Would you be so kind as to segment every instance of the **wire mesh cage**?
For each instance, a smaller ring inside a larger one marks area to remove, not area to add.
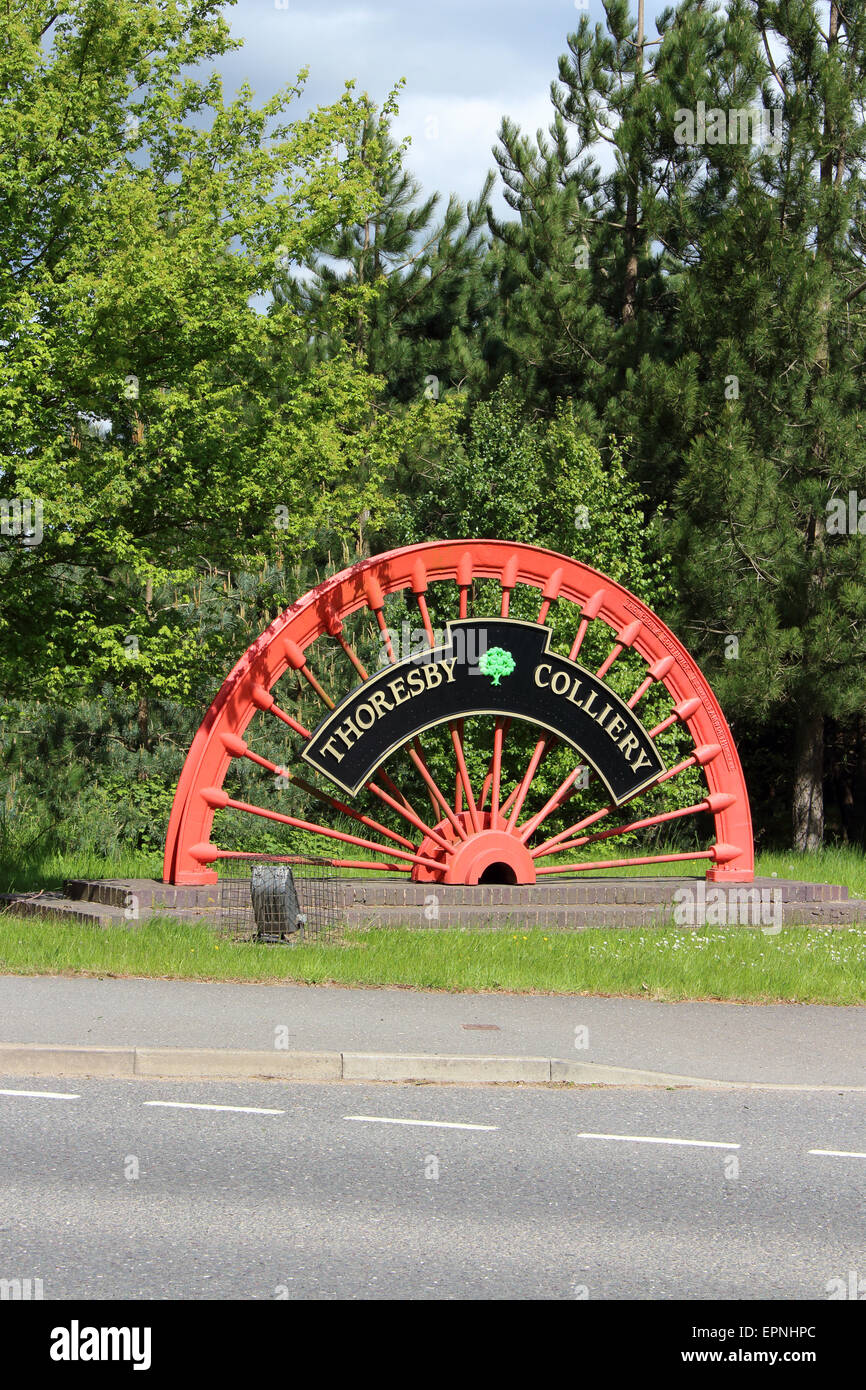
[[[232,939],[287,945],[330,942],[340,939],[345,928],[346,911],[343,884],[338,871],[328,860],[305,856],[262,856],[224,860],[220,864],[220,933]]]

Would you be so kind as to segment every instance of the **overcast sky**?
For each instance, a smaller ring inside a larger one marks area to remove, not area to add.
[[[566,36],[577,28],[582,13],[601,18],[600,0],[588,0],[589,9],[580,10],[573,0],[401,0],[262,0],[239,0],[225,10],[234,35],[245,40],[243,49],[226,57],[220,65],[231,90],[247,79],[260,101],[266,99],[307,65],[310,70],[305,105],[322,105],[338,98],[348,78],[380,103],[397,80],[405,76],[396,134],[413,138],[408,164],[427,192],[456,192],[462,199],[476,197],[487,170],[495,165],[491,152],[502,115],[507,114],[530,133],[550,122],[549,86],[556,73],[558,55],[566,50]]]

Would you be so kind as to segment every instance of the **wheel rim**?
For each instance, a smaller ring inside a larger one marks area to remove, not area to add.
[[[190,748],[177,788],[166,841],[164,878],[173,883],[213,883],[220,859],[261,856],[220,842],[213,817],[226,813],[300,831],[332,849],[351,848],[331,861],[338,866],[402,873],[421,881],[530,883],[549,875],[704,858],[711,880],[750,881],[753,875],[752,831],[747,792],[732,735],[708,683],[679,640],[646,605],[619,584],[584,564],[543,549],[493,539],[427,543],[395,550],[354,565],[313,589],[274,621],[240,659],[215,697]],[[386,609],[397,601],[414,620],[413,641],[435,645],[435,622],[467,618],[470,606],[491,608],[490,618],[514,619],[515,605],[541,628],[554,626],[563,657],[575,662],[597,653],[588,669],[631,711],[650,705],[662,716],[649,722],[648,735],[659,749],[667,742],[664,770],[625,805],[602,804],[596,785],[586,806],[585,759],[543,729],[503,715],[457,718],[442,724],[432,759],[418,735],[394,750],[353,802],[302,761],[303,749],[348,689],[362,687],[376,674],[358,647],[359,624],[378,637],[388,663],[400,661]],[[693,816],[712,826],[707,847],[684,853],[634,854],[598,861],[591,848],[622,836],[628,848],[635,837]],[[683,788],[682,805],[641,816],[638,803],[664,782]],[[253,801],[223,788],[231,767],[261,773],[263,796]],[[291,757],[279,759],[257,751],[277,727],[296,741]],[[282,778],[283,787],[330,813],[319,819],[270,794]],[[330,691],[321,677],[324,664],[343,685]],[[490,743],[487,767],[479,760],[484,736]],[[413,793],[402,790],[409,775]]]

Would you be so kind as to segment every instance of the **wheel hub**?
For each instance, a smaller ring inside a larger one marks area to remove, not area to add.
[[[411,875],[414,881],[472,885],[480,883],[496,883],[533,885],[536,881],[535,862],[518,836],[500,828],[491,828],[492,816],[488,811],[478,815],[482,829],[475,831],[469,812],[461,812],[455,816],[468,838],[459,836],[450,820],[446,819],[435,826],[436,834],[457,847],[453,854],[447,854],[433,839],[425,837],[419,854],[438,861],[442,866],[439,872],[425,865],[416,865]]]

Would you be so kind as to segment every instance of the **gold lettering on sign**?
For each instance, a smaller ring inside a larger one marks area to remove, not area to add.
[[[367,703],[362,703],[356,708],[355,715],[355,720],[362,730],[366,732],[371,728],[376,721],[376,711]]]
[[[323,745],[323,751],[333,757],[338,764],[343,760],[344,754],[338,750],[335,740],[335,735]]]
[[[405,684],[404,679],[402,676],[389,683],[388,689],[392,692],[395,703],[398,706],[410,699],[411,695],[405,691]]]
[[[634,771],[653,765],[652,760],[640,747],[640,740],[634,733],[628,732],[621,736],[629,728],[626,720],[615,711],[615,707],[608,701],[600,710],[596,703],[597,692],[593,689],[579,696],[583,682],[564,671],[553,672],[551,663],[541,663],[534,669],[534,683],[540,688],[549,688],[553,694],[566,699],[599,724]]]
[[[416,695],[422,693],[426,687],[422,668],[414,668],[408,672],[406,680],[412,695]]]
[[[625,756],[630,760],[631,753],[639,748],[639,741],[634,734],[628,733],[620,742],[618,746]]]
[[[376,718],[378,719],[382,717],[385,710],[389,711],[393,710],[394,706],[387,698],[384,692],[377,691],[371,694],[369,702],[376,712]]]
[[[415,696],[438,687],[444,683],[454,683],[457,657],[437,663],[425,663],[390,681],[387,688],[393,699],[389,699],[384,690],[377,690],[371,693],[368,700],[359,704],[352,715],[347,715],[327,742],[322,745],[322,750],[339,764],[345,756],[345,750],[349,749],[385,715]],[[340,749],[338,738],[344,747]]]

